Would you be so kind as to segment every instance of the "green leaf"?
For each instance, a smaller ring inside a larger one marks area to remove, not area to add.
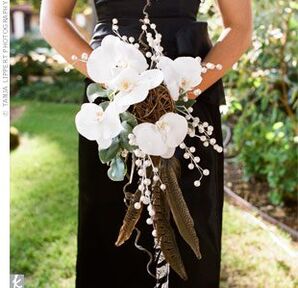
[[[109,93],[109,90],[104,89],[100,84],[96,83],[92,83],[88,85],[86,93],[88,98],[89,102],[94,102],[96,98],[100,97],[105,98],[107,98]]]
[[[106,101],[102,102],[98,105],[101,106],[104,111],[108,106],[110,103],[110,101]]]
[[[272,132],[268,132],[268,134],[267,132],[265,136],[267,140],[273,140],[275,136],[276,135]]]
[[[277,192],[278,191],[271,191],[273,192],[269,192],[269,198],[270,202],[274,205],[280,205],[282,202],[282,194]]]
[[[113,159],[107,173],[109,178],[114,181],[123,181],[127,171],[127,168],[125,163],[123,159],[118,155],[117,157]]]
[[[196,100],[194,99],[190,99],[186,102],[184,102],[184,100],[179,98],[175,103],[176,108],[178,106],[186,106],[184,107],[188,108],[192,106],[196,103]]]
[[[275,124],[274,122],[273,129],[276,130],[277,130],[284,126],[283,122],[276,122]]]
[[[115,138],[114,138],[112,143],[110,147],[106,149],[103,149],[99,151],[99,157],[100,161],[104,164],[114,159],[117,154],[120,148],[120,141],[118,137],[117,137]]]
[[[236,110],[242,111],[242,106],[240,102],[234,101],[233,100],[232,105],[235,109]]]
[[[138,123],[134,115],[131,113],[127,111],[125,112],[120,114],[121,121],[126,122],[133,128],[138,124]]]

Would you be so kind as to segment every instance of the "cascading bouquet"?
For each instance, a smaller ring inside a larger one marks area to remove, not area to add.
[[[201,91],[196,88],[202,80],[202,75],[209,69],[222,69],[220,64],[215,65],[211,63],[203,64],[199,57],[179,57],[173,60],[163,55],[161,36],[146,14],[141,21],[142,34],[137,42],[133,37],[122,36],[119,32],[117,19],[113,19],[112,25],[115,35],[108,35],[103,38],[100,46],[91,53],[88,58],[84,55],[79,59],[74,56],[74,61],[86,61],[89,76],[94,82],[87,87],[87,95],[89,102],[83,104],[75,119],[77,129],[80,134],[91,141],[97,141],[100,161],[109,166],[108,177],[114,181],[122,181],[126,176],[130,181],[124,186],[125,200],[128,208],[116,243],[118,247],[129,239],[133,232],[145,206],[147,206],[148,215],[147,224],[153,226],[152,234],[166,261],[184,279],[188,279],[170,222],[171,214],[182,237],[189,245],[197,257],[201,257],[198,238],[195,231],[193,221],[179,186],[180,162],[174,155],[177,147],[184,150],[183,158],[189,159],[188,169],[198,169],[198,177],[193,186],[200,186],[203,176],[208,176],[210,172],[199,165],[200,159],[195,153],[195,147],[189,147],[183,142],[186,137],[197,137],[205,147],[211,146],[220,154],[223,149],[212,136],[213,127],[192,115],[194,100],[188,99],[188,92],[192,91],[198,96]],[[126,188],[132,181],[135,172],[138,178],[137,189],[135,193],[126,192]],[[100,104],[93,103],[98,97],[102,98]],[[127,164],[132,164],[128,174]],[[147,40],[140,40],[141,36]]]

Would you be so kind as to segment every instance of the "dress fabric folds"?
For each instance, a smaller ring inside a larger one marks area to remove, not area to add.
[[[79,178],[79,200],[76,272],[76,288],[153,288],[156,280],[147,273],[146,268],[149,259],[147,254],[136,249],[134,242],[135,235],[121,247],[116,247],[115,243],[126,209],[123,199],[122,189],[125,182],[112,182],[107,175],[107,166],[102,164],[99,160],[97,142],[88,140],[79,134],[78,160]],[[175,230],[176,237],[188,275],[188,280],[184,281],[171,269],[169,279],[169,288],[219,288],[222,223],[223,193],[223,153],[219,153],[210,147],[203,147],[201,141],[196,138],[187,137],[185,143],[196,148],[196,153],[201,159],[201,166],[210,170],[210,175],[202,179],[200,188],[193,185],[198,176],[198,172],[187,168],[189,161],[183,158],[183,151],[178,148],[174,154],[180,161],[182,170],[180,186],[194,221],[196,230],[200,240],[202,260],[196,259],[192,251],[180,236],[179,232]],[[199,56],[203,59],[212,46],[208,35],[207,24],[196,20],[198,10],[200,2],[193,0],[151,0],[152,4],[148,10],[152,22],[157,25],[157,29],[162,35],[162,44],[165,55],[173,59],[179,56]],[[147,1],[143,0],[95,0],[95,7],[98,19],[90,45],[94,48],[99,46],[104,36],[113,34],[111,24],[113,18],[118,18],[120,34],[138,38],[141,31],[139,19],[142,18],[142,10]],[[199,96],[193,107],[193,114],[214,127],[214,135],[218,144],[222,145],[221,119],[218,105],[226,103],[221,79],[220,80]],[[147,225],[143,216],[138,226],[142,233],[139,243],[146,248],[153,247],[152,226]],[[81,103],[89,102],[85,92]],[[85,78],[85,86],[93,82],[89,79]]]

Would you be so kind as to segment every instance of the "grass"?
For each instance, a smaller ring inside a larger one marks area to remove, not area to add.
[[[77,210],[77,134],[74,124],[74,117],[79,108],[78,105],[27,101],[13,101],[12,106],[26,105],[26,110],[22,117],[12,124],[22,132],[22,142],[20,147],[11,153],[11,273],[25,274],[27,288],[46,287],[55,288],[74,287],[76,246]],[[256,218],[226,203],[224,211],[224,230],[223,234],[222,283],[221,287],[278,288],[293,288],[298,286],[298,271],[293,254],[294,247],[289,238],[274,227],[265,225]]]
[[[11,273],[23,273],[27,275],[26,287],[73,287],[76,237],[77,191],[77,136],[73,120],[78,106],[65,104],[61,105],[50,103],[26,102],[18,102],[14,105],[26,105],[26,113],[13,124],[22,132],[22,146],[11,154]]]
[[[276,228],[263,222],[258,218],[231,205],[225,203],[224,215],[223,232],[222,273],[223,281],[222,287],[236,288],[240,287],[253,288],[291,288],[298,287],[298,254],[296,249],[289,236],[283,233]]]

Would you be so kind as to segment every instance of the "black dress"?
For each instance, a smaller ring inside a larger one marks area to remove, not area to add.
[[[145,271],[149,256],[136,249],[132,239],[119,248],[114,245],[120,228],[126,208],[123,201],[122,182],[113,182],[106,176],[107,166],[102,164],[99,160],[97,142],[88,140],[79,134],[79,202],[76,275],[76,288],[97,288],[101,287],[116,288],[154,288],[155,280]],[[201,159],[201,166],[210,170],[210,175],[203,178],[200,188],[194,187],[193,183],[197,178],[197,171],[187,169],[188,161],[182,157],[183,151],[178,148],[175,154],[181,162],[182,174],[180,185],[195,223],[195,228],[200,240],[202,259],[198,261],[188,246],[181,238],[176,230],[176,236],[189,279],[188,281],[181,280],[177,274],[171,269],[169,283],[170,288],[219,288],[223,197],[223,154],[218,153],[210,147],[203,147],[202,143],[196,138],[188,138],[184,143],[194,145]],[[161,44],[164,48],[164,54],[172,59],[180,56],[205,56],[212,46],[207,31],[207,23],[201,22],[195,22],[200,2],[192,0],[152,0],[152,4],[148,11],[152,22],[156,23],[158,31],[163,35]],[[139,18],[143,18],[142,11],[146,0],[96,0],[95,5],[98,17],[98,22],[94,30],[91,46],[95,48],[100,44],[103,37],[112,33],[111,24],[112,18],[119,18],[119,34],[137,37],[141,31]],[[221,123],[219,105],[225,103],[223,88],[221,80],[200,95],[193,107],[193,114],[214,127],[214,134],[218,144],[222,145]],[[142,231],[140,242],[144,247],[149,248],[153,246],[153,242],[151,233],[152,228],[142,220],[138,225]],[[89,102],[85,94],[81,102]],[[87,86],[91,81],[88,77],[85,81]]]

